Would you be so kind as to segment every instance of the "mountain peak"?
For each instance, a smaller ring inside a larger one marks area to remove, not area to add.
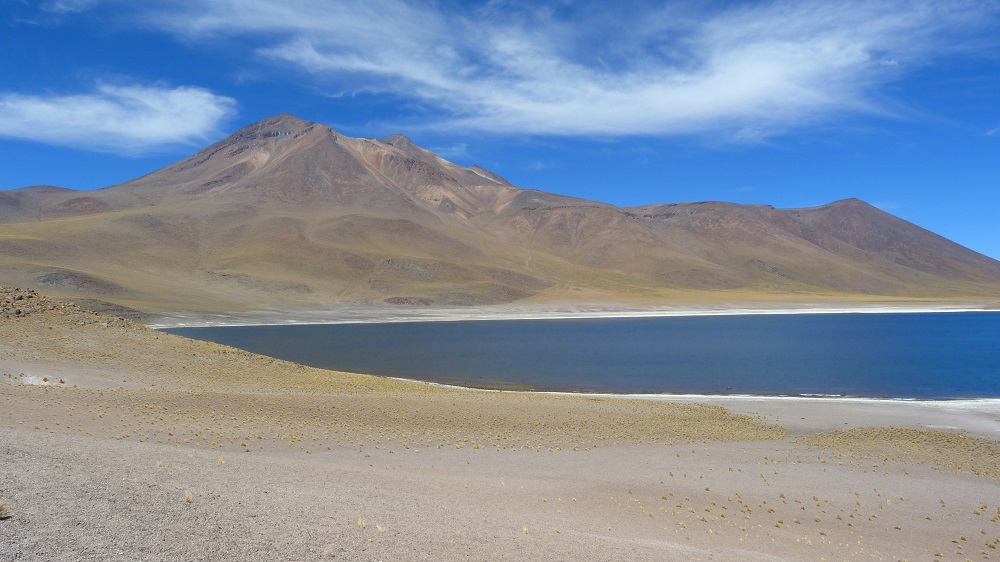
[[[831,206],[855,206],[870,207],[871,205],[860,199],[856,198],[847,198],[830,203]]]
[[[300,134],[316,126],[316,123],[303,120],[293,115],[286,113],[281,113],[261,120],[245,127],[236,132],[233,136],[242,137],[252,137],[256,138],[269,137],[274,137]]]
[[[397,133],[388,137],[382,141],[385,144],[404,150],[411,147],[416,146],[410,138],[403,134]]]

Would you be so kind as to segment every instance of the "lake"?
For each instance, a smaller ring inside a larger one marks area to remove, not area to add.
[[[789,395],[831,395],[927,399],[1000,398],[1000,312],[788,314],[560,320],[516,320],[173,328],[166,332],[214,342],[317,367],[484,388],[517,388],[591,392]]]

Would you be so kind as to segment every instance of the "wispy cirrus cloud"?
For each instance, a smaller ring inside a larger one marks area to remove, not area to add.
[[[172,145],[202,143],[217,134],[223,122],[234,114],[235,100],[195,87],[175,87],[98,84],[93,92],[61,95],[30,95],[0,92],[0,136],[96,151],[141,154]]]
[[[181,5],[149,3],[140,15],[144,23],[192,41],[222,38],[246,42],[259,57],[305,71],[330,90],[384,93],[426,105],[440,128],[551,135],[665,135],[712,133],[750,142],[792,129],[858,112],[889,112],[879,101],[880,87],[897,80],[909,70],[983,39],[997,21],[998,7],[994,1],[854,0],[832,3],[782,0],[732,5],[685,3],[629,8],[593,6],[579,9],[512,2],[492,3],[481,9],[442,8],[400,0],[345,0],[334,3],[317,0],[192,0]]]
[[[50,0],[42,3],[40,7],[45,11],[55,13],[74,13],[86,11],[92,9],[98,4],[98,0]]]
[[[467,156],[468,152],[468,143],[454,143],[454,144],[443,146],[432,147],[431,151],[440,156],[446,158],[458,158]]]

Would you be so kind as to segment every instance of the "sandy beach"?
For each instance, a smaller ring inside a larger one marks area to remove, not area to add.
[[[845,399],[683,396],[639,397],[476,391],[315,369],[155,331],[130,321],[101,315],[35,295],[20,302],[20,313],[0,314],[0,560],[872,560],[988,560],[1000,558],[1000,401],[913,402]]]

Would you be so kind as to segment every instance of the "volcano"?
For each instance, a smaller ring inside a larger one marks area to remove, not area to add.
[[[0,283],[43,287],[55,293],[95,297],[148,310],[241,310],[283,306],[316,307],[340,303],[440,306],[566,301],[656,304],[759,301],[995,300],[1000,294],[1000,263],[853,198],[803,210],[716,202],[654,204],[628,208],[518,187],[484,168],[453,164],[398,134],[382,140],[346,137],[325,126],[284,114],[259,121],[185,159],[128,182],[89,192],[41,185],[0,192]]]

